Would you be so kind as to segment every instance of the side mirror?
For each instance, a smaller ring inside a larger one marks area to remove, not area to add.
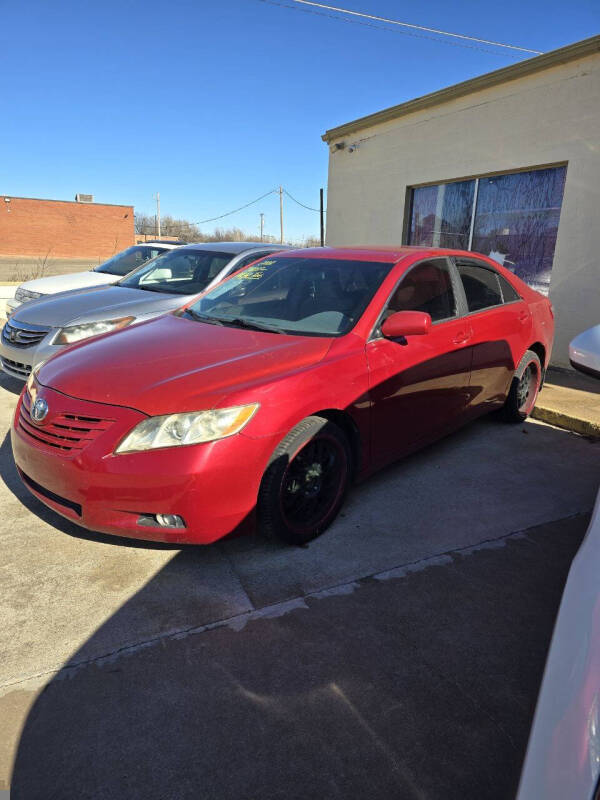
[[[431,316],[427,313],[415,311],[400,311],[392,314],[384,321],[381,330],[384,337],[392,339],[406,336],[419,335],[424,335],[429,332],[432,323]]]

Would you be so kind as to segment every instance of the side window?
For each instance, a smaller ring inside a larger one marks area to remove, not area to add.
[[[430,314],[433,322],[444,320],[456,316],[456,302],[454,294],[448,265],[445,259],[437,259],[418,264],[403,278],[391,298],[385,313],[385,317],[399,311],[421,311]]]
[[[217,255],[210,262],[210,266],[207,273],[205,277],[206,280],[211,280],[215,278],[225,267],[228,263],[231,260],[229,256]]]
[[[504,304],[522,299],[520,296],[507,279],[500,275],[498,275],[502,293],[503,300]]]
[[[473,312],[502,304],[503,300],[498,276],[496,272],[469,262],[457,262],[457,266],[464,288],[469,312]]]

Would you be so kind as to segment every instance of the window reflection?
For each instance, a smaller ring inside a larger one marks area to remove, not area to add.
[[[420,188],[413,190],[413,206],[410,244],[463,249],[468,249],[475,181],[464,181]]]
[[[537,290],[547,294],[549,286],[567,167],[562,166],[418,188],[413,190],[409,244],[470,249],[489,255],[512,271]],[[477,206],[473,215],[473,203]]]

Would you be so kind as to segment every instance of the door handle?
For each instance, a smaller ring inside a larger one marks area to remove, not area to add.
[[[518,318],[520,323],[524,324],[529,321],[530,317],[529,313],[527,312],[521,312]]]

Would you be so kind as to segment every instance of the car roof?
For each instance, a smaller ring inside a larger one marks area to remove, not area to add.
[[[146,246],[151,246],[158,247],[162,248],[166,250],[179,248],[181,245],[176,243],[168,242],[150,241],[145,242],[141,242],[136,245],[141,247]]]
[[[141,246],[152,245],[164,247],[170,249],[177,248],[187,243],[183,241],[153,240],[147,240],[143,242],[137,242],[135,246]]]
[[[447,248],[437,248],[429,246],[389,245],[379,246],[324,247],[297,249],[289,253],[289,256],[307,258],[326,258],[340,260],[367,261],[389,263],[395,263],[407,256],[418,254],[426,258],[441,257],[452,255],[458,255],[466,257],[478,257],[479,253]]]
[[[191,243],[180,248],[183,250],[201,250],[225,252],[235,255],[254,249],[274,251],[277,250],[287,250],[292,248],[288,245],[274,244],[266,242],[200,242],[198,243]]]

